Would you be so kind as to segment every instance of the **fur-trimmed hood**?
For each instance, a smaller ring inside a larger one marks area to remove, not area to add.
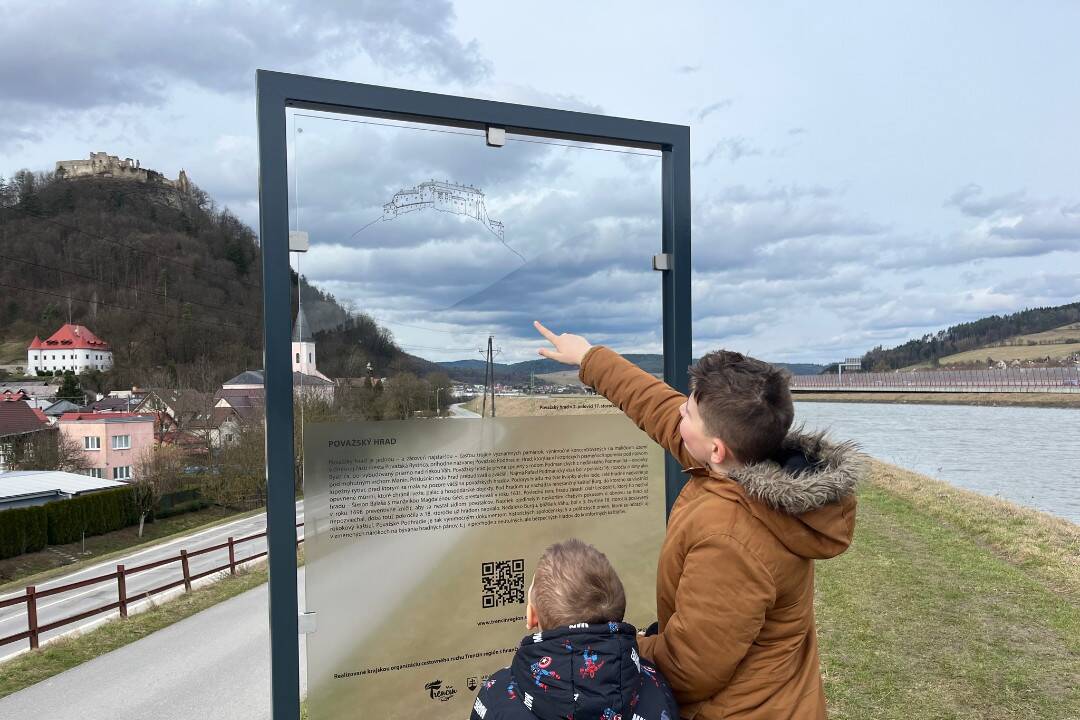
[[[822,559],[837,556],[849,546],[854,532],[854,494],[867,469],[866,459],[851,442],[833,443],[824,432],[808,433],[799,427],[789,433],[777,458],[742,467],[706,484],[710,491],[724,496],[732,492],[731,481],[738,484],[741,497],[755,502],[742,502],[789,550],[803,557]]]
[[[783,444],[779,458],[749,465],[729,473],[729,477],[739,483],[749,496],[785,514],[799,515],[839,501],[854,492],[865,471],[865,461],[853,442],[833,443],[828,440],[825,432],[807,433],[800,428],[789,433]]]

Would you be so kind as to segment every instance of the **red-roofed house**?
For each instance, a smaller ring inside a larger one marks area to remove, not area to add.
[[[108,343],[100,339],[84,326],[69,323],[64,325],[55,333],[44,341],[36,336],[28,347],[27,373],[33,374],[39,371],[50,372],[70,370],[76,374],[89,369],[108,370],[112,365],[112,352]]]

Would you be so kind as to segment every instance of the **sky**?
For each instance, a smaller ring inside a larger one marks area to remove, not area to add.
[[[0,173],[41,168],[103,149],[174,177],[181,168],[219,203],[257,227],[256,67],[382,85],[689,125],[692,139],[693,353],[723,346],[781,362],[830,362],[982,316],[1080,300],[1080,143],[1077,138],[1080,5],[1062,2],[844,3],[550,3],[528,10],[477,2],[379,2],[0,3]],[[431,359],[466,357],[489,331],[510,360],[531,357],[530,316],[628,352],[659,350],[659,277],[646,266],[659,245],[657,159],[519,142],[489,151],[479,138],[300,116],[290,123],[294,223],[311,233],[313,250],[300,261],[304,274],[345,302],[386,322],[402,344]],[[490,216],[506,223],[505,243],[471,219],[428,210],[358,231],[397,192],[432,178],[471,184],[483,190]]]

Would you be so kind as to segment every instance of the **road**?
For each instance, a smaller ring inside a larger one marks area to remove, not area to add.
[[[118,718],[152,718],[156,720],[190,720],[197,717],[218,720],[268,720],[270,716],[270,666],[267,588],[265,584],[121,648],[0,700],[0,718],[47,718],[51,720],[114,720]],[[306,694],[305,643],[300,639],[300,672],[301,696]],[[303,609],[304,568],[298,568],[298,592]]]
[[[181,549],[191,551],[225,542],[231,536],[236,539],[266,531],[266,514],[262,513],[178,538],[52,579],[37,586],[38,592],[115,571],[117,564],[124,564],[127,569],[178,555]],[[87,587],[72,590],[38,600],[38,626],[118,601],[117,581],[113,579]],[[131,575],[125,578],[130,612],[137,611],[147,604],[146,598],[139,596],[147,590],[183,578],[181,563],[175,562]],[[0,638],[27,630],[26,604],[0,609]],[[226,548],[189,559],[189,568],[192,575],[229,562]],[[41,634],[42,640],[78,630],[85,630],[118,615],[117,611],[94,616]],[[236,546],[235,556],[238,561],[264,551],[266,547],[265,538],[258,538]],[[0,662],[27,649],[29,641],[24,640],[0,646]],[[303,521],[303,501],[297,503],[296,522]],[[0,600],[25,593],[15,592],[0,596]],[[162,599],[164,595],[154,595],[155,601]],[[173,592],[182,592],[182,586]]]
[[[449,406],[449,410],[451,414],[451,417],[460,418],[480,418],[482,415],[466,409],[461,406],[465,403],[457,403]]]

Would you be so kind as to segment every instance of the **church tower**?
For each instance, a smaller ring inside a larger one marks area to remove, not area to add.
[[[293,371],[319,377],[323,377],[316,366],[315,344],[309,323],[301,306],[298,312],[294,325],[292,336]]]

